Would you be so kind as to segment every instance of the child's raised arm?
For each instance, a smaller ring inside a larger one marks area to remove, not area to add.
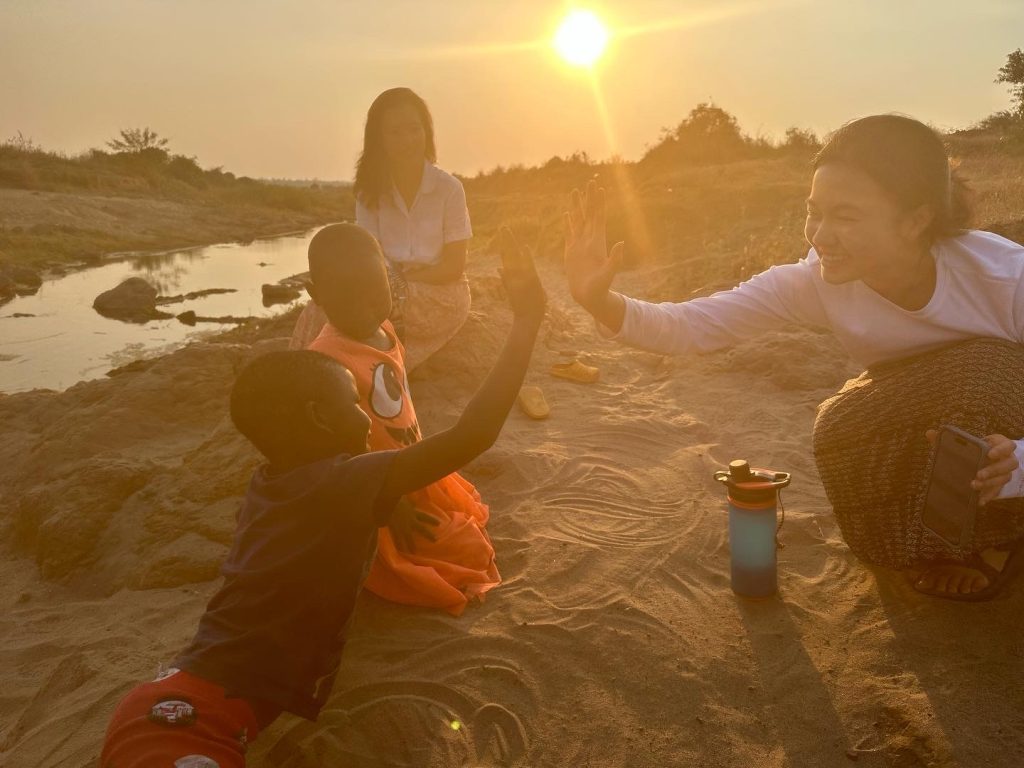
[[[519,246],[511,232],[504,227],[499,234],[503,266],[501,275],[514,316],[512,327],[504,347],[495,365],[454,426],[399,451],[393,461],[381,493],[384,498],[394,498],[427,485],[457,470],[492,446],[497,438],[522,384],[532,351],[536,335],[544,315],[546,298],[530,253]]]

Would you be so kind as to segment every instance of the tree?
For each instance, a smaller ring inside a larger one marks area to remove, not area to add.
[[[3,142],[0,146],[10,148],[20,152],[33,153],[42,151],[41,147],[34,142],[30,137],[27,137],[19,130],[16,135]]]
[[[1006,83],[1010,85],[1010,90],[1014,103],[1011,110],[1018,119],[1024,120],[1024,52],[1018,49],[1007,55],[1007,60],[1005,65],[999,69],[995,83]]]
[[[821,142],[813,131],[808,129],[801,129],[795,126],[787,129],[784,140],[782,144],[784,148],[803,152],[816,151],[821,148]]]
[[[692,109],[686,118],[674,129],[663,129],[660,141],[646,152],[643,159],[656,164],[667,163],[703,164],[734,161],[750,155],[754,144],[742,134],[736,118],[723,109],[711,103],[701,103]]]
[[[709,141],[734,145],[743,143],[742,135],[736,118],[721,108],[709,103],[700,103],[691,111],[687,117],[675,130],[675,138],[681,141],[690,141],[701,143]]]
[[[121,129],[120,134],[120,139],[116,138],[107,142],[107,146],[115,152],[120,153],[138,153],[148,150],[157,150],[165,153],[169,140],[158,136],[156,132],[146,127],[142,129]]]

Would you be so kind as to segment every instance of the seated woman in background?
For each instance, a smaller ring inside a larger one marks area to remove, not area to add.
[[[967,229],[968,207],[940,137],[925,124],[900,115],[876,115],[849,122],[830,137],[815,159],[804,232],[811,249],[799,263],[774,266],[731,290],[676,304],[652,304],[623,296],[609,289],[621,261],[622,243],[606,253],[603,193],[592,182],[585,200],[574,194],[566,247],[566,271],[573,298],[619,341],[662,354],[715,351],[789,323],[830,329],[850,356],[865,366],[865,372],[819,406],[812,442],[821,480],[847,544],[861,559],[884,566],[911,569],[917,590],[950,599],[977,600],[992,597],[1024,564],[1024,247],[991,233]],[[971,483],[980,496],[972,552],[958,553],[924,529],[919,515],[927,488],[931,431],[943,424],[953,424],[988,441],[987,463]]]
[[[388,263],[394,309],[391,319],[406,348],[406,370],[411,371],[445,345],[464,324],[470,310],[470,292],[465,273],[468,240],[472,235],[464,190],[458,179],[437,167],[433,123],[427,104],[409,88],[392,88],[380,94],[371,105],[366,120],[363,151],[357,163],[354,190],[356,201],[356,223],[370,232],[381,245]],[[311,301],[301,316],[291,342],[291,348],[305,348],[318,334],[326,319]]]

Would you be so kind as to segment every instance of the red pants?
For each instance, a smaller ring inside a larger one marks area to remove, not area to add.
[[[101,768],[244,768],[246,745],[258,735],[257,720],[250,705],[243,699],[226,697],[223,687],[183,671],[176,671],[151,682],[141,684],[129,692],[116,708],[108,727],[100,762]]]

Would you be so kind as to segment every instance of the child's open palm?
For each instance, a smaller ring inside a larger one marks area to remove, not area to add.
[[[513,234],[506,226],[499,231],[499,248],[503,265],[499,271],[506,291],[509,303],[516,317],[540,323],[544,316],[546,301],[546,295],[537,273],[532,253],[529,249],[520,246]]]

